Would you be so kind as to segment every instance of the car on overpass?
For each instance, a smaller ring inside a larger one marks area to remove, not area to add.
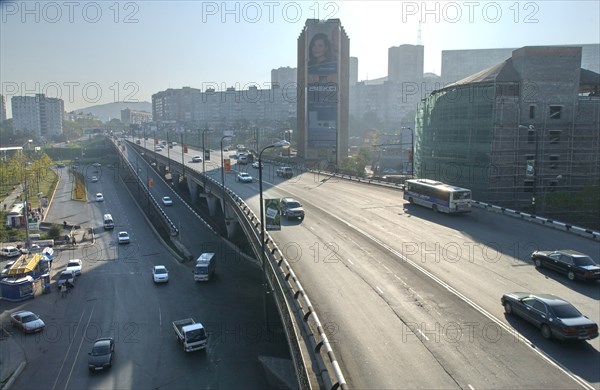
[[[240,172],[237,176],[237,181],[245,183],[252,183],[253,179],[251,175],[250,175],[246,172]]]
[[[534,294],[526,292],[512,292],[502,295],[501,302],[507,315],[515,315],[522,318],[540,328],[542,336],[547,339],[554,338],[562,340],[590,340],[598,337],[598,325],[580,312],[571,304],[565,300],[550,294]]]
[[[172,198],[168,196],[164,196],[163,198],[162,196],[162,201],[163,205],[168,206],[172,206],[173,204]]]
[[[201,156],[197,155],[196,155],[194,156],[193,156],[191,161],[195,163],[200,162],[202,162],[202,160]]]
[[[531,254],[531,258],[536,268],[546,267],[567,275],[569,280],[581,279],[582,280],[600,280],[600,266],[588,255],[572,250],[557,250],[553,251],[536,251]]]

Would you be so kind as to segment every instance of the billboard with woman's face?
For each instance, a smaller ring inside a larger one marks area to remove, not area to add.
[[[308,27],[306,36],[308,41],[306,53],[307,69],[307,87],[306,96],[307,102],[306,106],[307,112],[307,148],[313,152],[322,155],[326,153],[316,151],[316,149],[335,149],[337,144],[339,73],[339,40],[340,29],[339,22],[326,22],[312,23]]]

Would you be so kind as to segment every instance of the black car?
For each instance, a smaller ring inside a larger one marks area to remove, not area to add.
[[[531,258],[536,268],[546,267],[566,274],[569,280],[581,279],[584,280],[600,280],[600,266],[589,256],[573,250],[556,250],[554,251],[536,251],[531,254]]]
[[[90,371],[94,371],[101,370],[112,367],[112,363],[114,356],[115,352],[114,347],[114,338],[102,338],[96,340],[92,349],[89,353],[88,363],[88,367]]]
[[[553,337],[562,340],[590,340],[598,337],[598,325],[580,312],[570,303],[558,297],[548,294],[534,294],[526,292],[514,292],[504,294],[501,299],[506,314],[510,315],[514,314],[526,320],[540,328],[543,337],[549,339]]]

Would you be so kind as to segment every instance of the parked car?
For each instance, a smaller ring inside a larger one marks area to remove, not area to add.
[[[95,341],[92,350],[88,354],[88,367],[90,371],[103,370],[112,367],[112,363],[114,358],[115,352],[115,344],[113,338],[101,338],[96,340]]]
[[[506,314],[510,315],[514,314],[522,318],[540,328],[543,337],[549,339],[553,337],[562,340],[590,340],[598,337],[598,325],[580,312],[570,303],[556,296],[549,294],[534,294],[526,292],[514,292],[504,294],[501,299]]]
[[[600,280],[600,266],[588,255],[572,250],[556,250],[554,251],[536,251],[531,254],[531,258],[536,268],[546,267],[566,274],[569,280],[581,279],[584,280]]]
[[[245,183],[251,183],[253,180],[252,176],[251,176],[246,172],[240,172],[237,176],[237,181]]]
[[[77,276],[81,275],[82,269],[82,260],[78,259],[71,259],[67,264],[67,266],[66,271],[70,271],[74,273]]]
[[[298,219],[303,220],[305,216],[304,210],[300,202],[293,198],[282,198],[280,202],[280,209],[281,215],[287,217],[288,220],[295,218]]]
[[[173,204],[173,203],[172,199],[168,196],[164,196],[163,198],[162,196],[162,201],[163,205],[168,206],[172,206]]]
[[[13,257],[19,256],[21,255],[21,251],[17,248],[13,246],[6,246],[8,247],[1,248],[0,251],[0,255],[8,258]]]
[[[158,266],[154,266],[152,271],[153,275],[153,279],[154,283],[167,283],[169,280],[169,275],[168,271],[166,267],[162,265],[156,265]]]
[[[95,197],[96,202],[100,202],[104,201],[104,198],[102,193],[97,193]]]
[[[13,312],[10,316],[10,321],[13,326],[20,328],[23,332],[28,333],[32,333],[42,331],[45,326],[45,324],[41,318],[37,315],[30,311],[19,311]]]
[[[192,162],[202,162],[202,160],[201,156],[197,155],[196,155],[192,157]]]
[[[130,238],[127,232],[125,231],[120,231],[118,234],[118,243],[121,244],[126,244],[130,243]]]
[[[16,260],[12,260],[14,261],[9,261],[4,267],[1,272],[1,276],[0,279],[5,279],[3,278],[8,277],[8,271],[12,266],[12,265],[16,263]]]

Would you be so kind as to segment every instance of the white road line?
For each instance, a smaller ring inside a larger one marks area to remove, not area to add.
[[[483,315],[511,334],[535,353],[551,365],[557,368],[573,380],[582,387],[591,390],[595,390],[595,388],[584,380],[584,379],[573,373],[556,360],[549,355],[536,348],[532,348],[533,343],[527,339],[513,328],[501,321],[481,306],[435,275],[416,262],[411,260],[400,252],[385,242],[344,219],[328,212],[324,209],[317,207],[316,208],[322,211],[323,215],[328,215],[384,248],[391,253],[410,265],[457,297]],[[422,220],[424,225],[430,225],[432,224]]]
[[[376,288],[380,293],[382,296],[384,293],[381,288],[380,289],[377,285]]]
[[[474,387],[472,385],[468,384],[468,386],[470,390],[474,390]]]
[[[353,265],[355,264],[349,259],[346,260]]]
[[[421,334],[423,338],[425,338],[426,341],[429,341],[429,339],[421,330],[417,328],[417,331]]]
[[[67,388],[71,378],[74,368],[77,363],[78,358],[84,339],[86,338],[84,333],[81,339],[80,344],[74,359],[71,370],[70,371],[64,388],[66,389]],[[88,328],[95,308],[95,304],[94,304],[86,325],[86,331]]]
[[[75,339],[76,338],[73,338],[70,343],[60,368],[54,383],[52,389],[55,389],[59,378],[62,371],[70,350]],[[80,319],[77,324],[77,326],[74,333],[75,334],[79,325],[80,324],[84,314],[84,311],[82,311]]]

